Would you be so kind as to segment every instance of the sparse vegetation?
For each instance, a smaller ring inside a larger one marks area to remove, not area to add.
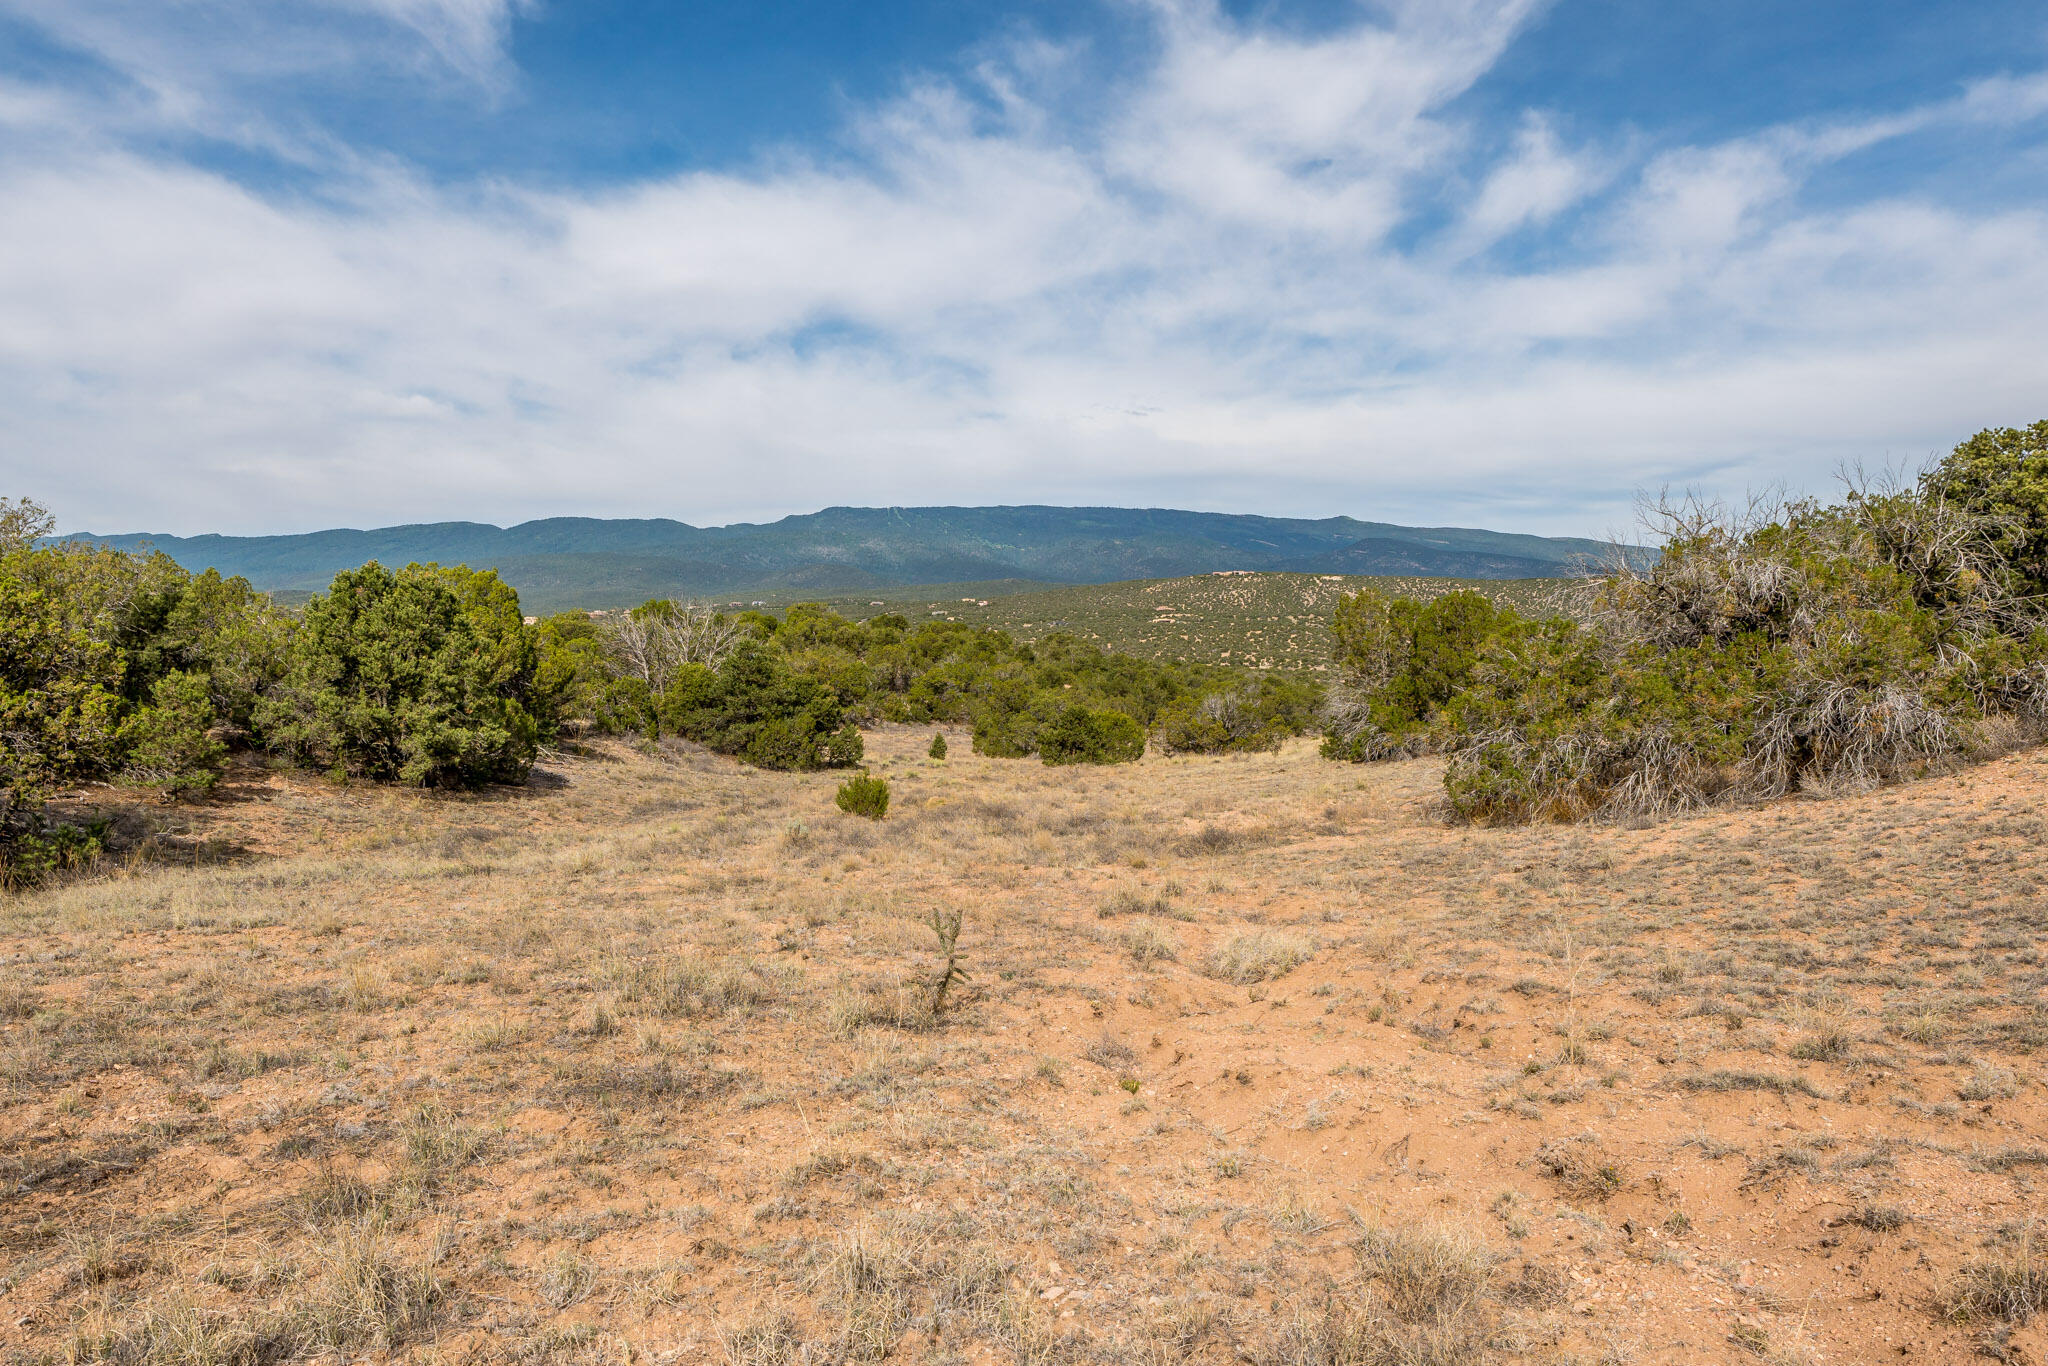
[[[329,780],[257,757],[279,674],[131,642],[102,653],[108,722],[88,764],[35,777],[47,816],[16,825],[12,857],[61,838],[162,852],[12,891],[0,905],[0,1352],[13,1361],[242,1366],[363,1358],[421,1363],[475,1350],[533,1364],[631,1354],[678,1360],[1369,1363],[1504,1366],[1513,1361],[1966,1359],[2033,1348],[2044,1302],[2032,1198],[2048,1160],[2040,893],[2048,883],[2048,768],[2026,753],[1816,803],[1705,807],[1683,827],[1445,825],[1436,757],[1362,768],[1313,762],[1314,742],[1166,746],[1164,716],[1192,698],[1250,695],[1246,676],[1141,668],[1089,648],[795,610],[781,619],[678,612],[709,653],[628,671],[600,620],[531,626],[530,717],[583,715],[534,757],[535,783],[478,793]],[[1049,766],[966,752],[929,763],[933,731],[1052,699],[1154,726],[1143,764]],[[1459,602],[1410,623],[1406,722],[1427,731],[1485,682],[1503,640],[1553,629]],[[153,829],[101,827],[78,777],[144,782],[141,754],[200,755],[199,736],[220,745],[217,800],[148,807]],[[835,817],[832,738],[866,720],[861,759],[894,791],[886,821]],[[742,767],[683,743],[688,694],[709,726],[783,726],[788,764]],[[1454,665],[1483,620],[1466,691],[1429,693],[1415,650]],[[160,696],[201,717],[211,725],[120,734]]]

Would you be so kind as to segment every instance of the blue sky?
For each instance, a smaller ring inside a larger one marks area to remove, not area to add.
[[[1670,484],[1730,495],[1773,482],[1820,490],[1843,462],[1921,461],[1978,427],[2048,416],[2048,17],[2037,3],[1648,3],[1637,0],[1262,0],[895,0],[663,4],[632,0],[0,0],[0,487],[47,500],[72,529],[261,532],[449,518],[503,521],[567,513],[748,521],[835,503],[1115,502],[1588,533],[1627,529],[1633,495]]]

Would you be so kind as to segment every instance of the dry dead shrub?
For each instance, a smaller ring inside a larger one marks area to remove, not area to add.
[[[621,1001],[643,1005],[665,1015],[687,1017],[714,1014],[745,1014],[777,999],[781,993],[779,975],[747,958],[735,958],[712,963],[667,958],[639,965],[630,973],[620,991]]]
[[[1335,1291],[1319,1300],[1292,1308],[1276,1330],[1269,1348],[1258,1357],[1268,1366],[1471,1366],[1486,1358],[1483,1334],[1467,1323],[1405,1324],[1377,1310],[1368,1293],[1353,1297]]]
[[[1848,1057],[1857,1041],[1855,1034],[1846,1025],[1837,1023],[1822,1023],[1811,1030],[1793,1044],[1787,1053],[1794,1058],[1810,1061],[1838,1061]]]
[[[1097,917],[1106,918],[1132,914],[1171,914],[1171,900],[1164,892],[1148,896],[1138,890],[1126,887],[1113,892],[1098,906]]]
[[[1892,679],[1872,686],[1834,676],[1797,677],[1758,706],[1756,727],[1744,763],[1743,792],[1767,800],[1799,789],[1824,795],[1865,790],[1925,772],[1932,764],[1964,753],[1967,737],[1956,721],[1939,709],[1929,694],[1932,680]]]
[[[1865,1204],[1860,1206],[1845,1220],[1872,1232],[1894,1232],[1904,1227],[1910,1216],[1895,1206]]]
[[[1218,824],[1210,823],[1179,843],[1178,850],[1182,854],[1196,857],[1225,854],[1238,850],[1246,839],[1238,832]]]
[[[490,1137],[486,1132],[463,1123],[459,1118],[430,1105],[416,1107],[405,1120],[403,1134],[406,1151],[415,1175],[428,1185],[436,1184],[450,1175],[471,1165],[489,1146]]]
[[[1631,1179],[1624,1163],[1603,1151],[1591,1135],[1547,1142],[1535,1153],[1538,1166],[1567,1196],[1582,1200],[1603,1201],[1625,1189]]]
[[[1665,547],[1659,558],[1618,553],[1601,582],[1591,631],[1546,628],[1480,663],[1469,724],[1445,776],[1454,813],[1487,823],[1649,818],[1696,810],[1727,796],[1748,800],[1860,790],[1912,776],[2048,728],[2048,660],[2039,659],[2038,636],[2048,605],[2017,590],[1993,522],[1924,491],[1865,480],[1838,506],[1761,499],[1739,509],[1693,499],[1663,499],[1645,510],[1646,530]]]
[[[39,1008],[39,997],[34,988],[25,982],[10,978],[0,981],[0,1021],[26,1020],[34,1016]]]
[[[731,1070],[683,1066],[664,1056],[643,1065],[608,1059],[578,1060],[556,1066],[554,1076],[569,1096],[615,1105],[658,1105],[682,1100],[701,1101],[729,1092],[738,1084],[741,1074]]]
[[[1089,1061],[1111,1071],[1123,1072],[1135,1067],[1138,1061],[1138,1055],[1129,1045],[1113,1034],[1106,1031],[1088,1047],[1083,1056]]]
[[[297,1346],[279,1321],[266,1317],[242,1319],[201,1308],[182,1297],[148,1307],[129,1322],[110,1327],[86,1327],[73,1332],[65,1357],[74,1362],[107,1363],[111,1366],[258,1366],[291,1354]]]
[[[938,1315],[955,1317],[983,1332],[991,1331],[1000,1322],[1002,1305],[1015,1264],[986,1246],[978,1244],[949,1248],[942,1252],[935,1266],[927,1268],[927,1279],[932,1285],[934,1310]]]
[[[343,1170],[330,1161],[323,1161],[315,1167],[312,1180],[299,1198],[300,1207],[307,1217],[318,1222],[359,1218],[372,1212],[380,1203],[380,1196],[371,1186],[353,1173]]]

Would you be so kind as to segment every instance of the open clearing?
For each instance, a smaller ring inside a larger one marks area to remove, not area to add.
[[[869,732],[870,761],[895,789],[884,823],[835,811],[836,776],[757,773],[701,754],[598,746],[547,762],[530,788],[442,798],[246,768],[208,805],[164,813],[163,850],[196,866],[154,864],[0,905],[0,1350],[9,1358],[225,1366],[294,1357],[407,1360],[1394,1363],[2045,1360],[2043,1182],[2048,1179],[2048,756],[2037,751],[1897,790],[1628,828],[1448,829],[1430,761],[1360,768],[1317,761],[1311,749],[1078,770],[977,758],[955,731],[948,762],[925,759],[929,728]],[[960,982],[933,1018],[934,909],[963,911]]]

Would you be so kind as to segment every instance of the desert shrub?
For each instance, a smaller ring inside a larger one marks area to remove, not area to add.
[[[148,637],[137,640],[131,656],[138,662],[130,671],[131,695],[140,701],[168,674],[182,672],[201,680],[215,722],[235,732],[249,732],[257,704],[282,674],[292,620],[240,576],[226,578],[212,568],[171,584],[158,624]]]
[[[859,732],[850,726],[838,696],[816,679],[793,670],[779,652],[758,640],[741,640],[716,669],[698,662],[679,665],[660,700],[659,713],[668,729],[720,753],[736,755],[762,768],[797,770],[852,766],[865,752]]]
[[[535,756],[542,727],[533,710],[537,651],[519,616],[516,597],[492,574],[414,565],[395,573],[375,563],[337,575],[329,591],[311,600],[288,649],[285,677],[256,708],[256,727],[265,744],[300,759],[358,776],[425,786],[460,786],[523,780]]]
[[[864,740],[859,730],[849,722],[828,736],[826,743],[826,766],[838,768],[849,767],[859,762],[864,757]]]
[[[192,577],[163,555],[135,555],[91,544],[48,542],[52,522],[46,511],[28,500],[0,499],[0,737],[0,863],[14,886],[97,857],[100,838],[81,827],[47,827],[39,812],[56,789],[91,778],[119,778],[156,787],[168,794],[205,789],[217,780],[227,748],[214,733],[217,724],[231,733],[246,722],[258,696],[272,685],[290,622],[244,581],[208,573]]]
[[[1069,703],[1054,694],[1034,690],[1029,679],[1012,670],[988,676],[983,685],[983,694],[974,711],[971,744],[975,753],[994,758],[1024,758],[1038,751],[1040,733]]]
[[[103,854],[110,822],[102,818],[82,824],[50,822],[32,816],[16,826],[5,841],[0,843],[0,890],[15,890],[35,886],[56,872],[90,868]]]
[[[585,612],[568,611],[541,619],[531,630],[537,654],[533,688],[555,724],[568,717],[589,721],[608,734],[643,729],[659,723],[653,695],[643,679],[620,677],[607,650],[602,627]]]
[[[1164,754],[1275,751],[1289,731],[1285,725],[1261,713],[1256,696],[1248,688],[1175,701],[1162,710],[1153,730],[1153,740]]]
[[[1107,764],[1133,762],[1143,757],[1146,741],[1144,729],[1131,717],[1116,711],[1094,711],[1077,705],[1068,707],[1039,732],[1036,748],[1047,765],[1082,764]]]
[[[123,756],[122,776],[127,782],[155,788],[167,797],[210,790],[220,779],[228,747],[211,734],[216,714],[206,674],[174,670],[155,681],[149,705],[134,711],[121,725],[118,740]]]
[[[32,503],[0,500],[0,738],[0,873],[11,886],[32,883],[70,857],[62,832],[45,828],[40,811],[59,786],[102,770],[117,751],[123,660],[118,649],[91,629],[49,574],[52,552],[36,549],[35,540],[49,529],[48,516]]]
[[[2035,481],[2045,458],[2034,433],[1988,433],[1972,439],[1913,488],[1881,482],[1853,486],[1839,504],[1806,501],[1736,510],[1698,502],[1660,503],[1650,517],[1663,553],[1653,562],[1621,557],[1598,584],[1592,623],[1532,622],[1467,605],[1426,632],[1418,624],[1427,613],[1369,593],[1346,602],[1333,635],[1338,667],[1326,753],[1358,760],[1434,747],[1452,752],[1444,782],[1453,814],[1483,823],[1658,816],[1728,800],[1870,788],[2048,732],[2048,602],[2030,594]]]
[[[2034,596],[2048,594],[2048,419],[2025,428],[1986,429],[1963,442],[1921,478],[1922,491],[1991,522],[1996,545],[2016,577],[2015,589]]]
[[[886,814],[890,795],[888,781],[863,772],[841,784],[835,797],[835,803],[840,810],[880,821]]]
[[[1486,644],[1521,621],[1519,614],[1471,591],[1453,592],[1426,603],[1389,596],[1369,587],[1340,599],[1332,624],[1332,683],[1326,703],[1325,757],[1362,760],[1433,751],[1443,745],[1444,731],[1438,722],[1446,706],[1469,685]]]
[[[17,826],[17,818],[32,816],[56,786],[97,770],[113,752],[120,707],[121,660],[117,650],[68,617],[60,599],[26,572],[32,551],[18,551],[0,558],[0,734],[7,738],[0,746],[0,831]]]

